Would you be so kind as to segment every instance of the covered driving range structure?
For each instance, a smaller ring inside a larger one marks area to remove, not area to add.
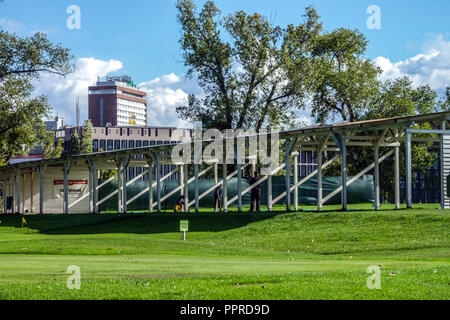
[[[235,161],[232,172],[224,164],[220,173],[219,166],[223,159],[209,160],[200,159],[205,168],[200,171],[198,161],[194,161],[194,151],[189,162],[174,162],[171,156],[172,150],[178,144],[159,145],[62,157],[61,158],[22,162],[0,167],[0,178],[3,182],[3,213],[75,213],[98,212],[99,205],[117,193],[117,209],[119,213],[127,212],[127,206],[140,197],[148,197],[148,212],[161,211],[161,204],[171,196],[177,193],[184,195],[186,203],[185,210],[199,212],[199,201],[222,183],[224,191],[223,204],[225,211],[232,205],[237,205],[238,212],[242,210],[242,197],[258,184],[267,183],[267,198],[268,210],[271,211],[274,204],[284,201],[287,211],[298,208],[299,187],[314,176],[317,180],[317,209],[322,210],[323,205],[335,195],[341,194],[342,209],[347,210],[347,187],[364,174],[373,172],[375,209],[380,210],[379,164],[393,155],[396,209],[400,207],[400,172],[399,159],[400,147],[403,143],[405,147],[406,195],[406,207],[412,208],[412,160],[411,156],[412,144],[430,141],[441,146],[439,151],[441,190],[441,208],[450,208],[450,198],[447,191],[447,180],[450,175],[450,111],[356,122],[345,122],[333,125],[313,126],[284,131],[277,133],[285,155],[284,163],[272,164],[265,164],[271,168],[254,184],[242,189],[241,184],[243,170],[250,165],[254,169],[257,164],[254,158]],[[348,146],[373,148],[373,162],[360,172],[352,177],[347,177]],[[324,197],[322,186],[322,171],[337,159],[341,159],[341,185]],[[297,154],[300,150],[317,152],[317,170],[299,180],[297,172]],[[127,187],[146,174],[150,175],[148,187],[127,200]],[[179,185],[168,194],[161,196],[161,183],[175,172],[179,171]],[[280,170],[285,170],[285,190],[279,194],[272,194],[272,176],[277,175]],[[213,142],[223,143],[225,151],[227,142],[240,137],[228,137],[217,139],[184,143],[192,150],[196,149],[195,142],[203,150]],[[199,179],[209,171],[213,171],[214,185],[203,193],[199,192]],[[117,189],[102,199],[98,199],[99,190],[114,178],[118,180]],[[99,172],[103,169],[115,169],[118,175],[98,184]],[[126,181],[126,171],[129,166],[144,167],[144,171],[131,180]],[[233,177],[237,177],[237,193],[233,195],[228,194],[227,181]],[[161,164],[170,164],[173,170],[165,175],[158,169],[154,177],[150,168],[159,168]],[[188,198],[188,184],[194,184],[195,195],[192,200]],[[332,151],[335,156],[324,161],[323,153]],[[193,167],[193,175],[189,176],[189,166]],[[270,140],[271,135],[266,134],[266,139]],[[156,200],[153,191],[156,187]]]

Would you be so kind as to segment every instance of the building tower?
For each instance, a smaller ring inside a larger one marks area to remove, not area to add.
[[[94,127],[115,126],[147,126],[147,108],[146,93],[137,89],[129,76],[121,76],[119,77],[107,77],[105,81],[98,80],[95,86],[89,86],[89,96],[88,100],[89,116]]]

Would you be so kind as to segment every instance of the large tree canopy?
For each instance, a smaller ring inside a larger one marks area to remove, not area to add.
[[[381,70],[374,66],[373,62],[363,57],[366,51],[367,41],[363,34],[358,31],[341,28],[319,36],[313,51],[314,57],[321,62],[315,64],[319,70],[311,88],[312,102],[312,114],[318,123],[325,123],[337,117],[345,121],[355,121],[361,118],[371,100],[377,93],[379,85],[378,76]]]
[[[48,40],[45,34],[37,33],[30,37],[22,38],[16,35],[0,30],[0,164],[5,164],[14,155],[23,153],[41,140],[48,140],[48,134],[42,119],[48,115],[50,108],[45,96],[32,97],[33,87],[30,79],[38,79],[40,74],[44,72],[52,73],[64,76],[72,71],[71,58],[69,50],[53,44]],[[47,147],[47,154],[53,154]]]
[[[204,126],[222,129],[230,128],[259,129],[263,127],[288,126],[295,118],[294,113],[301,104],[312,73],[314,72],[311,50],[315,39],[322,28],[315,10],[311,7],[307,8],[304,23],[297,25],[290,25],[286,28],[274,26],[264,17],[257,13],[250,15],[240,11],[220,19],[220,12],[212,1],[207,1],[202,10],[197,14],[195,4],[190,0],[181,0],[176,4],[179,11],[178,19],[182,28],[182,37],[180,41],[183,52],[183,60],[188,69],[188,74],[196,76],[204,93],[203,97],[189,96],[188,104],[176,108],[182,119],[202,121]]]

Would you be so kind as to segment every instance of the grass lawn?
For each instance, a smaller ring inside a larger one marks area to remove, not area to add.
[[[374,212],[370,204],[351,205],[348,212],[335,211],[340,206],[329,206],[321,213],[313,211],[313,207],[302,207],[303,211],[288,213],[275,212],[214,214],[205,209],[200,214],[163,214],[131,213],[119,215],[114,213],[55,215],[26,215],[27,225],[21,230],[21,216],[0,216],[0,299],[450,299],[450,211],[436,209],[439,205],[416,205],[414,209],[392,210],[392,206],[386,204],[380,212]],[[68,290],[66,268],[75,264],[81,268],[81,290]],[[371,264],[381,267],[381,289],[368,289],[366,285],[367,269]],[[179,226],[179,219],[189,219],[189,230],[186,241],[182,241]]]

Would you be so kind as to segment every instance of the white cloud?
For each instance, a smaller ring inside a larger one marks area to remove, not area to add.
[[[80,58],[75,61],[76,71],[65,78],[56,75],[48,74],[44,74],[39,81],[34,82],[36,89],[33,94],[39,95],[43,94],[48,96],[50,104],[53,110],[53,115],[57,114],[63,117],[66,124],[75,124],[76,118],[75,106],[77,97],[80,97],[81,113],[81,121],[88,118],[88,86],[94,85],[98,77],[104,78],[109,73],[119,71],[122,67],[122,63],[117,60],[112,60],[106,61],[93,58]],[[157,126],[168,126],[191,127],[191,124],[178,118],[176,111],[177,106],[187,102],[188,93],[192,93],[199,94],[201,91],[195,80],[188,79],[184,76],[180,77],[173,73],[170,73],[143,83],[139,84],[139,89],[147,92],[148,110],[148,125]]]
[[[450,84],[450,41],[444,40],[443,36],[438,36],[433,40],[428,42],[423,46],[424,52],[408,59],[396,62],[391,62],[388,58],[382,57],[377,57],[374,61],[383,71],[381,80],[392,79],[406,75],[410,77],[416,86],[429,84],[435,90],[440,91]]]
[[[18,21],[10,19],[2,18],[0,18],[0,28],[6,31],[14,33],[21,33],[27,30],[26,26],[22,23]]]
[[[77,97],[80,97],[81,113],[81,120],[88,118],[88,86],[95,84],[97,77],[105,77],[108,73],[117,71],[122,68],[122,63],[117,60],[104,61],[93,58],[80,58],[75,61],[76,71],[65,78],[51,74],[46,74],[42,75],[41,79],[35,83],[35,95],[43,94],[49,97],[49,102],[53,109],[53,114],[57,114],[63,117],[66,123],[74,124],[76,118],[75,111],[75,105]]]
[[[148,110],[148,124],[154,126],[167,126],[188,127],[192,127],[192,124],[179,118],[176,112],[176,107],[187,102],[188,94],[201,94],[201,90],[194,79],[189,79],[184,76],[180,77],[173,73],[170,73],[143,83],[139,84],[139,89],[147,92]]]
[[[31,25],[27,25],[19,21],[14,20],[0,17],[0,28],[8,32],[18,34],[22,36],[31,36],[38,32],[47,34],[47,35],[56,33],[60,29],[56,26],[48,26],[48,25],[44,27],[40,25],[36,24]]]

